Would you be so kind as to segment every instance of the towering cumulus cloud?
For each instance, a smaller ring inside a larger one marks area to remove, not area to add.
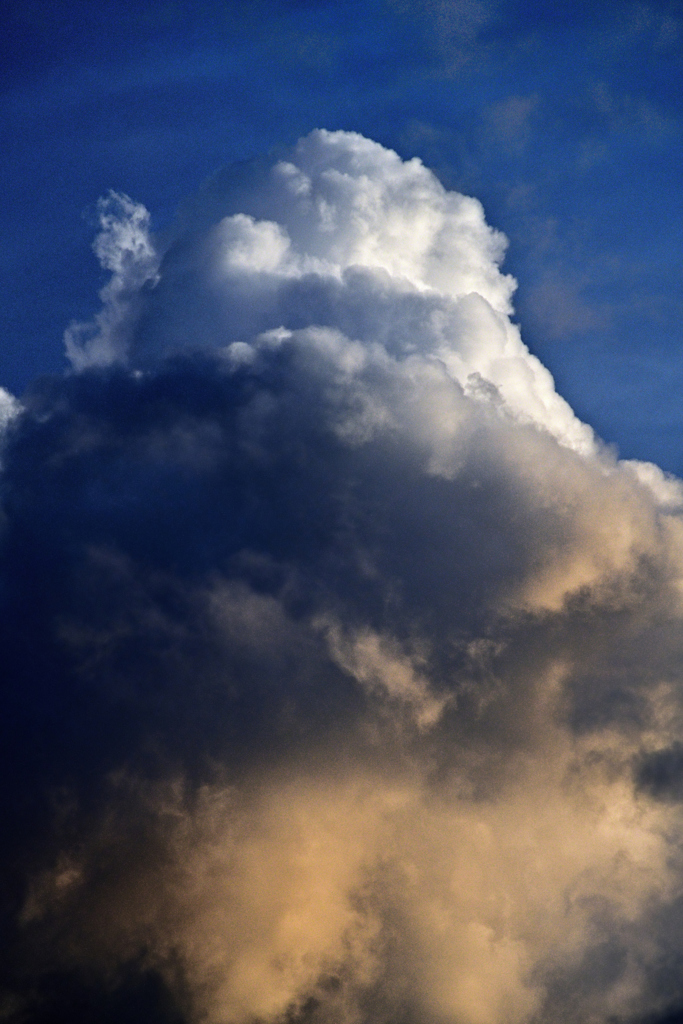
[[[427,169],[355,134],[317,131],[282,160],[234,167],[206,185],[162,244],[151,236],[147,210],[114,192],[101,203],[96,253],[111,276],[93,323],[71,325],[65,337],[74,372],[35,383],[18,410],[7,397],[2,459],[3,745],[8,760],[1,845],[6,946],[0,1021],[42,1024],[129,1021],[223,1024],[595,1024],[663,1019],[682,1008],[683,592],[683,486],[650,464],[619,462],[574,415],[511,321],[514,281],[499,270],[506,240],[487,225],[478,201],[446,191]]]

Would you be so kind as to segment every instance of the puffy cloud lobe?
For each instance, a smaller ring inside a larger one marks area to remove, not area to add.
[[[132,1011],[151,1019],[223,1022],[497,1022],[641,1020],[680,1006],[680,689],[683,546],[679,483],[648,464],[619,463],[572,414],[508,317],[512,282],[498,271],[504,246],[475,201],[447,193],[426,169],[354,134],[316,132],[279,163],[217,178],[198,198],[164,252],[156,256],[144,211],[127,199],[107,201],[98,249],[113,274],[90,342],[70,336],[76,374],[36,384],[7,431],[3,485],[3,649],[11,691],[1,729],[15,784],[4,791],[7,928],[15,958],[5,980],[7,1019],[57,1021],[94,977],[106,994],[146,975],[173,999]]]
[[[103,229],[95,249],[104,266],[113,271],[96,337],[79,345],[79,327],[67,331],[67,351],[76,368],[128,359],[135,361],[174,351],[226,345],[277,328],[329,327],[366,344],[379,340],[394,354],[413,352],[442,361],[452,377],[463,385],[483,377],[497,387],[510,414],[545,427],[567,444],[587,452],[593,448],[592,431],[578,421],[554,389],[552,377],[523,344],[517,327],[509,319],[514,280],[499,269],[507,241],[487,225],[478,200],[447,191],[417,158],[405,163],[394,153],[356,134],[318,131],[299,142],[290,159],[277,161],[253,195],[242,188],[239,198],[245,208],[220,218],[217,224],[199,232],[188,229],[164,254],[157,288],[146,291],[146,311],[129,316],[130,289],[140,301],[140,285],[154,282],[157,269],[144,210],[125,197],[110,196],[100,209]]]

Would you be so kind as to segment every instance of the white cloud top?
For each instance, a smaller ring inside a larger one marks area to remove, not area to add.
[[[486,224],[481,204],[475,199],[445,190],[436,177],[417,159],[404,162],[393,152],[354,133],[320,131],[300,141],[288,159],[275,163],[255,194],[243,196],[251,210],[231,214],[190,242],[190,250],[169,248],[158,273],[172,280],[175,323],[162,339],[146,337],[140,311],[140,284],[155,284],[158,264],[149,234],[149,218],[143,207],[113,193],[100,207],[102,230],[94,250],[113,278],[103,291],[104,308],[92,325],[74,325],[66,332],[67,353],[76,369],[132,359],[147,353],[250,341],[249,335],[282,327],[328,327],[341,330],[352,341],[383,346],[397,359],[411,354],[443,364],[452,379],[480,396],[498,394],[505,413],[548,430],[564,444],[586,453],[595,448],[591,429],[576,419],[566,402],[556,393],[552,377],[522,342],[519,329],[510,319],[515,279],[499,271],[507,240]],[[197,307],[201,305],[205,312],[199,337]]]

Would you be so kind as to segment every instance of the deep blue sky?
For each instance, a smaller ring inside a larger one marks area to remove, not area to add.
[[[170,222],[179,203],[219,167],[295,141],[316,126],[360,131],[407,157],[419,155],[448,185],[481,198],[490,222],[511,238],[506,268],[518,277],[517,315],[526,341],[551,369],[565,398],[624,456],[648,459],[683,475],[683,300],[681,256],[683,237],[683,2],[664,0],[550,4],[533,0],[391,0],[303,2],[122,2],[118,0],[4,0],[1,17],[0,276],[0,383],[19,394],[37,374],[63,370],[62,332],[70,320],[91,315],[103,280],[90,250],[94,230],[93,203],[112,187],[146,204],[158,229]]]

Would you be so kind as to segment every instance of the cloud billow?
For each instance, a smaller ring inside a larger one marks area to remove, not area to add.
[[[649,464],[619,462],[572,413],[511,319],[514,281],[499,271],[506,240],[487,225],[478,201],[446,191],[427,169],[355,134],[318,132],[301,141],[286,159],[217,176],[187,208],[172,238],[154,240],[145,208],[115,193],[102,203],[96,253],[112,275],[95,320],[66,331],[72,373],[36,383],[7,417],[2,458],[3,628],[7,693],[2,729],[9,770],[4,790],[7,932],[12,950],[0,1012],[9,1022],[106,1019],[106,1014],[215,1024],[422,1021],[465,1024],[656,1019],[680,1005],[680,765],[683,539],[681,484]]]

